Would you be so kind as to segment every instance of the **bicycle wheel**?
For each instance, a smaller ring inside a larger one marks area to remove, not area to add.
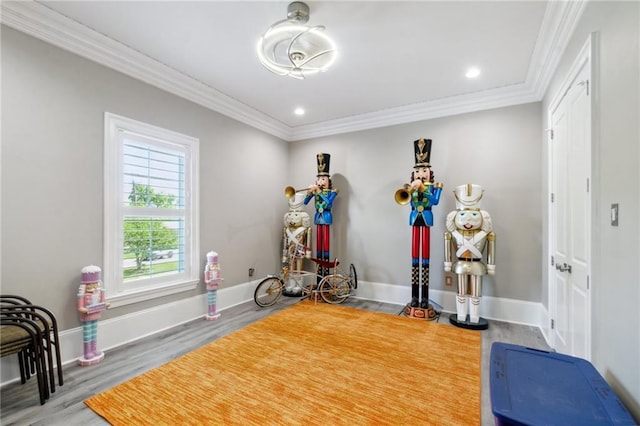
[[[283,293],[284,283],[281,278],[273,276],[275,277],[268,277],[262,280],[258,285],[254,293],[254,300],[257,305],[261,307],[273,306],[279,299]]]
[[[349,274],[349,278],[351,285],[352,289],[357,289],[358,283],[357,279],[357,275],[355,267],[353,264],[350,264]]]
[[[326,303],[333,304],[338,304],[344,302],[349,297],[351,290],[348,279],[342,275],[336,274],[330,275],[323,278],[319,285],[319,290],[322,298]]]

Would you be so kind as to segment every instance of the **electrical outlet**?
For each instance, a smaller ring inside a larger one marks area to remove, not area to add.
[[[452,277],[450,275],[446,275],[445,278],[445,286],[452,286]]]
[[[255,270],[254,268],[250,268],[249,267],[248,272],[249,277],[252,277],[254,274]]]

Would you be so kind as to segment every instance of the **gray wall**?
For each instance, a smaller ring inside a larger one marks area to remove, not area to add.
[[[62,330],[80,326],[75,297],[82,266],[103,263],[103,115],[106,111],[200,138],[200,233],[202,270],[207,250],[219,251],[225,287],[248,281],[247,268],[256,267],[256,274],[269,274],[278,267],[281,218],[287,207],[283,199],[272,195],[281,193],[286,181],[282,170],[286,170],[287,144],[279,139],[187,101],[3,26],[2,31],[2,234],[1,292],[7,294],[20,294],[52,309],[60,319]],[[205,292],[203,283],[196,291],[110,310],[102,314],[105,319]]]
[[[640,137],[639,127],[640,117],[640,2],[589,2],[562,60],[543,102],[543,119],[546,127],[548,107],[574,60],[592,32],[597,32],[599,51],[597,70],[592,86],[597,105],[595,112],[593,196],[595,200],[592,264],[592,361],[640,421],[640,272],[640,228],[638,217],[640,194],[639,153]],[[611,203],[620,203],[620,219],[618,228],[610,226],[609,212]],[[547,289],[545,284],[542,302],[547,304]],[[546,189],[546,162],[542,162]],[[545,235],[547,231],[546,216],[544,221]]]
[[[541,294],[541,185],[540,170],[542,146],[541,111],[539,102],[523,105],[437,119],[403,125],[296,142],[290,146],[289,155],[293,165],[290,176],[291,185],[302,187],[311,184],[315,180],[316,166],[315,154],[320,151],[331,153],[331,170],[333,185],[340,190],[335,202],[332,253],[355,264],[359,272],[359,280],[410,286],[411,242],[411,229],[408,222],[410,207],[396,204],[393,197],[396,190],[409,181],[414,164],[413,141],[421,137],[433,139],[431,162],[436,179],[445,185],[439,205],[433,208],[435,225],[431,231],[431,264],[430,279],[432,288],[453,291],[453,287],[444,287],[443,254],[444,221],[448,212],[455,209],[454,187],[468,182],[484,186],[483,208],[491,214],[497,236],[496,276],[483,279],[483,295],[538,302]],[[407,300],[411,293],[407,287]]]

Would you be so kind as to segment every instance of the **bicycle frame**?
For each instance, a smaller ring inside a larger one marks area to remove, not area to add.
[[[350,265],[350,274],[346,275],[338,266],[340,261],[329,262],[317,259],[311,259],[320,266],[333,269],[333,273],[323,276],[315,272],[303,270],[291,270],[288,265],[284,265],[279,275],[270,275],[264,278],[258,285],[254,293],[254,300],[259,307],[273,306],[282,295],[286,284],[293,279],[302,290],[302,299],[313,297],[315,301],[321,299],[328,303],[336,304],[344,302],[354,291],[357,287],[357,276],[353,264]],[[308,279],[305,284],[305,278],[315,278],[314,280]]]

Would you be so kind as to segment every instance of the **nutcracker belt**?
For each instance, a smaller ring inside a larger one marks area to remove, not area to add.
[[[460,260],[453,265],[452,270],[455,274],[473,275],[480,276],[487,274],[487,270],[485,264],[478,260],[474,259],[472,260]]]
[[[419,212],[427,211],[431,211],[432,209],[431,207],[417,206],[412,209],[415,210]]]

